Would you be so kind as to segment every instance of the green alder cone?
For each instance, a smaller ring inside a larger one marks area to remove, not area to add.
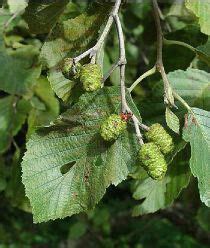
[[[77,63],[75,68],[76,72],[75,74],[75,71],[73,69],[73,59],[71,58],[65,58],[63,61],[62,68],[62,72],[65,77],[69,79],[73,79],[72,78],[76,79],[80,77],[81,64],[79,63]]]
[[[121,133],[125,130],[127,125],[126,121],[122,120],[120,116],[116,114],[112,114],[114,115],[109,116],[107,120],[105,120],[101,126],[101,128],[100,132],[103,139],[107,141],[116,140]]]
[[[155,124],[154,124],[150,127],[149,131],[145,134],[146,138],[149,142],[154,142],[160,149],[163,154],[167,154],[171,152],[174,148],[174,145],[172,137],[168,134],[164,128],[158,123]]]
[[[80,78],[81,83],[82,81],[83,86],[86,91],[94,91],[100,89],[102,84],[102,74],[100,66],[96,64],[90,64],[92,63],[84,65],[81,69]]]
[[[156,180],[160,180],[164,177],[167,170],[167,164],[165,160],[164,156],[161,152],[158,146],[154,143],[150,142],[151,143],[146,143],[142,145],[139,151],[139,159],[141,163],[141,165],[147,172],[150,177]]]

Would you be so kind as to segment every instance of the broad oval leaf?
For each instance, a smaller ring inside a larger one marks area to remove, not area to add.
[[[193,113],[188,114],[188,120],[184,129],[183,138],[188,142],[190,142],[191,148],[191,155],[190,164],[191,170],[194,176],[197,177],[201,200],[208,206],[210,206],[210,112],[200,109],[196,108],[192,108]]]
[[[36,64],[37,60],[37,56],[39,52],[35,46],[28,46],[17,49],[13,51],[5,48],[4,42],[2,37],[0,37],[0,68],[1,66],[0,75],[0,89],[6,92],[11,94],[29,96],[33,94],[32,89],[35,81],[39,78],[41,71],[41,65]]]
[[[93,208],[103,196],[107,187],[111,184],[116,185],[126,178],[132,166],[136,161],[136,154],[138,150],[138,145],[133,126],[126,131],[114,142],[110,143],[104,142],[100,136],[99,131],[101,122],[111,114],[120,112],[120,91],[118,87],[108,87],[93,93],[87,93],[82,96],[77,104],[58,118],[51,127],[39,130],[29,141],[27,145],[27,151],[24,156],[22,165],[23,179],[27,195],[30,200],[32,206],[35,222],[47,221],[50,219],[63,218],[82,211],[86,211]],[[136,114],[138,112],[129,94],[127,98],[129,106]]]

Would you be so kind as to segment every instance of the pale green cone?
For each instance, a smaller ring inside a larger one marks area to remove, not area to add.
[[[164,156],[156,144],[151,142],[152,143],[146,143],[142,145],[139,151],[139,159],[141,163],[141,165],[147,172],[150,177],[156,180],[160,180],[164,177],[167,170],[167,165]]]
[[[89,63],[91,64],[87,64],[83,66],[82,65],[80,76],[80,81],[82,82],[83,86],[86,91],[94,91],[101,88],[102,84],[102,78],[103,78],[100,66],[96,64],[93,64]]]
[[[80,76],[81,64],[79,63],[77,63],[75,67],[76,67],[75,70],[76,68],[76,73],[74,73],[73,66],[73,59],[71,58],[65,58],[63,61],[62,68],[62,72],[65,77],[69,79],[75,78],[74,79],[80,78],[78,77]]]
[[[163,154],[167,154],[171,152],[174,148],[174,145],[172,137],[168,134],[164,128],[158,123],[155,124],[154,124],[150,127],[149,131],[145,134],[146,138],[149,142],[154,142],[160,149]]]
[[[109,118],[105,120],[101,126],[101,128],[100,133],[103,139],[107,141],[116,140],[121,133],[126,129],[127,124],[126,122],[122,120],[120,116],[116,114],[112,114],[112,115],[108,117]]]

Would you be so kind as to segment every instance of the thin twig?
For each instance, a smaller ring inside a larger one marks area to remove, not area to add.
[[[96,46],[94,46],[78,56],[74,58],[74,62],[76,63],[83,59],[84,58],[88,56],[93,57],[93,60],[90,62],[94,62],[95,58],[94,57],[96,56],[97,52],[101,47],[105,41],[106,38],[109,33],[109,32],[114,21],[114,18],[117,14],[119,10],[121,4],[121,0],[116,0],[115,4],[110,14],[104,29],[100,37],[95,45]]]
[[[103,82],[105,82],[113,72],[119,65],[120,63],[120,58],[118,61],[113,64],[105,76],[104,75]]]
[[[169,45],[179,45],[187,48],[196,53],[196,49],[192,46],[184,42],[180,41],[172,40],[168,40],[164,38],[163,40],[164,44]]]
[[[153,4],[154,16],[156,26],[157,34],[157,58],[156,65],[157,71],[159,71],[162,77],[164,85],[164,92],[165,90],[164,99],[165,103],[171,106],[176,107],[174,103],[174,99],[172,89],[164,68],[162,55],[163,45],[163,37],[161,25],[160,20],[158,2],[157,4],[157,0],[152,0]]]
[[[12,21],[19,15],[24,11],[21,10],[16,11],[13,15],[12,13],[12,15],[4,25],[4,30],[6,30]]]
[[[118,35],[119,43],[119,51],[120,57],[119,61],[120,61],[119,65],[120,69],[120,79],[121,97],[121,108],[123,113],[128,112],[132,114],[132,118],[135,128],[137,138],[140,144],[140,145],[144,144],[141,132],[139,126],[139,121],[135,115],[132,112],[127,103],[126,98],[125,76],[126,55],[125,52],[125,44],[123,32],[121,23],[118,15],[116,15],[115,20]]]
[[[128,90],[129,90],[130,93],[141,81],[149,76],[153,75],[156,71],[156,66],[154,66],[154,67],[147,71],[143,74],[130,86]]]

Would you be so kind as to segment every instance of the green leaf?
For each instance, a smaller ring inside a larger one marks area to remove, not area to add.
[[[166,122],[169,128],[175,132],[175,133],[179,134],[180,125],[179,120],[179,118],[173,113],[169,107],[166,107],[166,111],[165,114],[166,118]]]
[[[148,178],[142,180],[138,180],[135,182],[134,189],[133,197],[137,200],[145,200],[141,204],[134,207],[133,212],[133,216],[137,216],[150,213],[153,213],[172,204],[173,202],[178,196],[184,187],[185,188],[189,183],[190,177],[190,173],[185,154],[179,153],[178,155],[170,166],[169,170],[167,174],[163,180],[159,181]]]
[[[210,11],[210,1],[208,0],[205,1],[201,0],[185,0],[185,4],[188,9],[190,10],[198,17],[199,23],[201,27],[201,31],[206,34],[209,35],[210,35],[209,15]]]
[[[8,147],[10,143],[13,136],[17,134],[20,129],[26,118],[26,116],[29,110],[29,106],[25,100],[20,100],[19,101],[17,97],[10,96],[8,96],[1,99],[0,100],[0,138],[1,136],[0,143],[0,153],[4,152]]]
[[[74,56],[80,52],[84,51],[92,45],[92,42],[97,40],[100,27],[103,23],[108,13],[108,8],[103,8],[103,4],[98,10],[92,8],[89,12],[81,14],[76,17],[62,22],[55,26],[51,35],[47,41],[44,44],[41,51],[41,59],[44,64],[50,68],[54,67],[66,57],[69,56]]]
[[[51,127],[38,130],[31,138],[27,144],[27,151],[23,159],[22,168],[23,174],[22,178],[26,189],[26,194],[30,200],[32,207],[35,222],[42,222],[51,219],[61,218],[94,208],[94,207],[102,197],[110,184],[116,185],[126,178],[130,169],[135,163],[136,154],[138,150],[138,145],[133,126],[130,132],[126,131],[114,142],[110,143],[104,142],[100,135],[100,125],[111,113],[120,113],[120,92],[119,87],[108,87],[93,93],[87,93],[82,96],[77,104],[59,117]],[[127,96],[128,104],[133,111],[138,112],[129,94]]]
[[[68,4],[69,0],[55,1],[49,1],[47,4],[47,1],[37,1],[29,0],[28,7],[27,7],[25,12],[24,17],[29,26],[31,32],[37,34],[48,33],[53,26],[55,24],[59,17],[63,12],[67,4]]]
[[[28,137],[33,133],[36,128],[42,126],[49,125],[51,121],[52,121],[58,116],[59,112],[59,103],[54,94],[46,77],[40,77],[34,89],[34,92],[36,97],[32,99],[32,109],[30,112],[28,120],[28,134],[27,132]]]
[[[0,68],[1,66],[0,75],[0,89],[6,92],[11,94],[22,95],[28,95],[32,94],[32,88],[34,84],[36,79],[40,76],[41,71],[41,67],[39,65],[35,65],[33,61],[36,61],[37,51],[30,46],[22,49],[21,48],[14,51],[10,51],[10,50],[5,48],[3,44],[2,40],[0,40]]]
[[[52,68],[51,70],[50,68],[48,75],[48,79],[54,92],[56,93],[56,95],[64,101],[67,102],[69,99],[71,94],[71,90],[75,84],[74,82],[66,78],[65,78],[63,74],[59,68]]]
[[[27,6],[28,5],[27,0],[7,0],[8,6],[9,4],[9,9],[12,14],[18,13],[24,10],[25,10],[25,9]]]
[[[210,173],[210,138],[209,140],[210,134],[210,112],[205,111],[201,109],[196,108],[192,108],[193,113],[189,113],[188,118],[188,124],[184,127],[183,137],[185,141],[190,142],[191,148],[191,152],[190,167],[193,175],[198,178],[198,183],[200,194],[201,201],[203,202],[208,206],[210,206],[210,179],[209,181]]]

